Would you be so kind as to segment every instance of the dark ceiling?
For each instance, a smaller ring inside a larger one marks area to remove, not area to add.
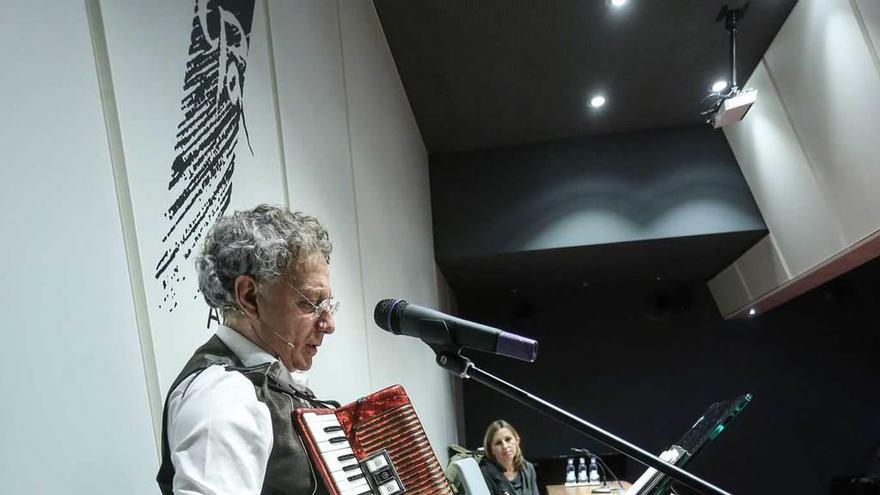
[[[728,77],[728,39],[723,24],[714,21],[722,5],[739,6],[743,0],[631,0],[621,8],[612,8],[606,0],[373,0],[429,154],[529,143],[582,135],[648,129],[701,123],[698,106],[713,81]],[[753,0],[741,25],[741,37],[738,49],[740,81],[747,79],[795,4],[797,0]],[[609,102],[600,111],[592,111],[586,104],[591,94],[602,92]]]

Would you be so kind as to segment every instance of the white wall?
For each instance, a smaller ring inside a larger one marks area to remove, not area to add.
[[[155,277],[157,263],[170,244],[163,240],[173,221],[165,214],[187,181],[183,180],[173,189],[168,188],[172,164],[178,155],[176,148],[178,125],[184,118],[180,101],[185,95],[183,81],[193,27],[193,2],[164,0],[151,2],[102,2],[102,8],[108,63],[119,120],[118,128],[128,183],[123,201],[131,205],[143,285],[135,289],[142,291],[148,313],[149,334],[155,352],[160,396],[164,398],[169,387],[195,348],[203,343],[213,332],[207,328],[208,310],[198,292],[192,254],[187,258],[185,242],[174,264],[162,277]],[[243,112],[249,133],[240,128],[234,151],[234,171],[229,212],[254,206],[259,203],[284,204],[286,200],[276,121],[264,15],[261,3],[257,1],[244,77]],[[197,202],[178,227],[177,233],[194,217],[199,207]],[[195,196],[202,202],[207,201],[209,186]],[[163,287],[166,282],[175,284],[173,294]],[[175,266],[180,270],[173,280],[168,276]],[[198,126],[199,130],[212,128],[210,121]],[[206,228],[212,222],[210,214],[202,223]],[[151,43],[149,39],[163,39],[165,43]]]
[[[57,493],[156,494],[154,478],[157,461],[144,368],[138,338],[130,279],[87,16],[83,3],[35,1],[5,5],[0,42],[10,49],[0,76],[0,88],[5,96],[0,148],[4,151],[0,168],[0,256],[3,260],[2,312],[5,319],[0,357],[0,395],[3,401],[0,416],[0,472],[4,493],[39,494]]]
[[[162,395],[195,347],[208,338],[207,309],[196,291],[191,257],[181,258],[175,310],[169,311],[155,268],[169,224],[164,214],[174,193],[167,187],[176,141],[195,1],[132,3],[89,0],[84,5],[31,2],[5,6],[4,11],[17,20],[0,34],[5,46],[18,46],[0,77],[5,94],[13,96],[0,137],[4,150],[0,225],[13,241],[2,244],[4,259],[16,261],[4,270],[3,309],[12,318],[2,361],[1,393],[8,398],[28,397],[4,405],[0,472],[12,493],[156,493],[157,439]],[[230,211],[263,202],[285,204],[318,216],[328,227],[335,248],[330,261],[335,294],[343,301],[335,333],[321,350],[310,379],[319,396],[347,401],[396,382],[407,388],[441,461],[447,444],[457,440],[450,376],[435,365],[433,354],[417,340],[390,336],[373,325],[372,310],[378,299],[392,296],[435,307],[446,299],[435,274],[426,153],[371,1],[257,1],[248,49],[243,101],[251,147],[239,132]]]
[[[864,29],[872,44],[872,54],[877,64],[880,65],[880,36],[880,3],[875,0],[855,0],[860,24]]]
[[[284,151],[288,173],[288,188],[292,206],[315,215],[328,225],[334,247],[331,257],[331,274],[334,292],[342,304],[336,319],[337,332],[328,339],[327,352],[316,359],[310,379],[316,390],[334,395],[342,402],[350,401],[371,389],[367,343],[364,299],[360,263],[357,217],[355,207],[352,164],[350,150],[337,2],[271,2],[270,11]],[[347,378],[340,380],[339,369],[342,363]]]
[[[328,351],[317,360],[311,379],[317,391],[335,394],[344,401],[399,382],[407,389],[439,457],[445,458],[445,447],[457,437],[450,376],[435,365],[433,353],[421,342],[384,333],[373,323],[372,312],[379,299],[397,297],[436,307],[440,302],[434,265],[427,160],[427,155],[371,1],[338,2],[272,2],[269,8],[277,74],[280,115],[291,205],[312,212],[328,224],[334,244],[331,266],[334,289],[343,304],[337,319],[337,331],[328,342]]]
[[[340,9],[352,152],[365,300],[368,304],[368,348],[370,357],[371,383],[374,389],[400,382],[406,388],[418,412],[435,451],[442,460],[446,458],[446,446],[457,439],[450,375],[435,364],[433,352],[420,341],[393,336],[378,330],[372,322],[372,308],[382,299],[395,297],[432,307],[439,306],[438,285],[434,264],[427,154],[383,34],[372,1],[342,0]]]
[[[810,0],[797,5],[765,55],[767,67],[779,89],[779,94],[826,201],[840,227],[847,245],[867,237],[880,228],[880,195],[876,194],[880,179],[880,127],[876,118],[880,113],[880,70],[871,54],[871,44],[860,28],[856,11],[848,0]]]
[[[877,57],[875,35],[880,27],[880,16],[875,2],[839,0],[802,0],[794,9],[746,85],[758,89],[758,101],[742,122],[725,128],[725,133],[771,234],[709,283],[723,315],[739,315],[753,305],[768,309],[874,256],[880,223],[880,139],[880,126],[876,117],[880,112],[880,61]]]

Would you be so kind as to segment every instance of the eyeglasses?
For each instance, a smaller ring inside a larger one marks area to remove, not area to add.
[[[338,311],[340,303],[339,301],[332,297],[327,298],[320,301],[317,304],[313,302],[294,286],[285,281],[284,283],[292,289],[306,302],[313,308],[313,316],[318,319],[326,313],[332,316]]]

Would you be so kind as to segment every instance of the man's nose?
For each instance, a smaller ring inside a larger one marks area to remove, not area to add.
[[[334,316],[328,312],[324,312],[320,318],[318,325],[319,330],[323,332],[328,334],[332,334],[335,330],[335,323]]]

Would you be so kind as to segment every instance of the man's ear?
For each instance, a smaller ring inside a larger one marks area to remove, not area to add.
[[[239,275],[234,282],[234,293],[236,301],[245,314],[254,319],[259,319],[259,310],[257,298],[258,287],[254,278],[250,275]]]

